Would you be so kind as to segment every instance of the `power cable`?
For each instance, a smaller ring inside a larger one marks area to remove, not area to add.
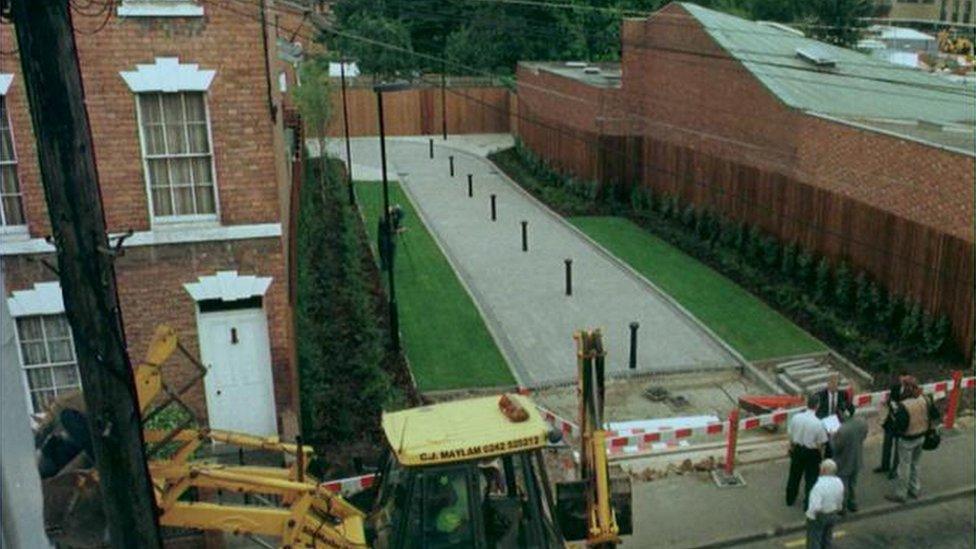
[[[944,269],[916,261],[909,256],[897,254],[869,243],[835,231],[826,226],[812,223],[799,219],[786,217],[783,212],[779,212],[742,196],[741,191],[735,196],[720,188],[712,189],[712,205],[717,204],[716,195],[727,196],[733,200],[773,214],[770,218],[781,221],[787,224],[791,223],[836,238],[840,241],[856,245],[883,257],[895,259],[924,273],[934,274],[938,279],[945,280],[950,279],[953,285],[958,279],[960,273],[949,273]],[[485,107],[548,129],[585,143],[592,144],[597,148],[619,156],[627,161],[629,157],[619,148],[615,150],[599,143],[559,127],[552,126],[543,121],[517,113],[513,113],[456,89],[447,88],[447,92],[467,99]],[[673,176],[676,180],[687,179],[686,183],[709,189],[713,184],[691,180],[688,174],[680,174],[658,167],[648,167],[644,169]],[[412,52],[401,47],[331,29],[322,29],[328,32],[339,33],[386,47],[425,57],[433,57],[419,52]],[[261,22],[252,15],[237,11],[209,0],[200,0],[205,3]],[[437,83],[425,82],[433,87]]]

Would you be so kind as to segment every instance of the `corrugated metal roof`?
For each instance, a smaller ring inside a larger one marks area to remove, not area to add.
[[[877,129],[973,154],[973,130],[976,126],[976,87],[972,84],[955,84],[918,70],[897,66],[856,51],[839,47],[689,3],[680,3],[727,52],[737,59],[778,98],[791,107],[871,127],[873,118],[885,123]],[[834,66],[820,67],[797,56],[797,49],[812,50],[833,60]],[[954,126],[953,133],[943,140],[941,132],[932,131],[932,124]],[[968,138],[959,132],[959,125],[968,130]],[[922,131],[918,131],[918,121],[922,121]]]

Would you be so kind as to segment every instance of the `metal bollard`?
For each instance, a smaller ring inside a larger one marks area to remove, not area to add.
[[[491,211],[491,219],[492,221],[496,221],[497,217],[496,213],[496,197],[495,193],[490,195]]]
[[[632,370],[636,369],[637,351],[637,333],[639,326],[638,322],[634,321],[629,324],[630,330],[630,343],[629,368]]]
[[[473,193],[472,174],[468,174],[467,176],[468,190],[468,197],[473,197]]]
[[[434,141],[431,137],[431,139],[429,139],[429,158],[432,159],[434,158]]]
[[[523,253],[528,251],[527,230],[527,221],[523,220],[521,223],[522,248]]]
[[[572,259],[564,259],[565,265],[565,295],[570,296],[572,295]]]
[[[449,163],[450,177],[454,177],[455,174],[454,169],[454,159],[453,155],[449,157]]]

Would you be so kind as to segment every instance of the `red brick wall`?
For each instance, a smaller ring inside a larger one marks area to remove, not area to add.
[[[285,265],[279,240],[271,239],[128,248],[117,261],[116,272],[120,299],[130,357],[134,367],[141,360],[156,326],[163,322],[173,327],[186,347],[198,358],[199,352],[194,301],[182,284],[196,282],[199,276],[212,274],[220,270],[236,270],[242,275],[273,276],[272,283],[264,297],[264,306],[268,319],[276,404],[279,411],[292,409],[292,377],[288,347],[287,326],[288,310]],[[8,292],[31,288],[34,283],[56,280],[56,276],[40,263],[23,256],[4,257],[4,271]],[[195,372],[194,368],[180,356],[174,355],[164,369],[164,378],[175,388]],[[206,405],[202,383],[185,398],[202,419],[206,419]],[[49,255],[48,260],[53,263],[55,258]]]
[[[192,63],[217,72],[207,94],[221,225],[276,223],[281,219],[274,122],[269,102],[261,24],[256,4],[230,3],[228,9],[206,3],[202,18],[120,18],[113,15],[99,31],[102,18],[74,14],[77,45],[107,224],[111,232],[150,230],[150,218],[136,116],[136,99],[119,74],[153,62],[156,57],[178,57],[181,63]],[[275,278],[264,301],[268,314],[277,406],[289,433],[294,433],[297,402],[293,361],[289,352],[291,313],[287,303],[288,281],[281,238],[129,248],[115,266],[133,363],[137,363],[157,322],[171,323],[196,353],[195,304],[181,285],[224,269]],[[40,237],[50,233],[20,62],[15,54],[0,57],[0,71],[16,75],[7,97],[19,162],[18,170],[31,237]],[[35,282],[55,279],[53,273],[26,256],[3,257],[9,291],[29,287]],[[16,51],[13,26],[0,23],[0,51]],[[189,397],[196,409],[205,416],[202,388]],[[177,380],[191,370],[184,364],[172,373]]]
[[[622,90],[603,99],[602,116],[622,119],[623,137],[602,129],[592,108],[559,96],[566,93],[592,101],[596,89],[566,78],[519,73],[519,107],[526,119],[520,121],[518,132],[532,149],[559,167],[585,178],[600,177],[606,182],[639,182],[666,193],[678,194],[682,200],[755,224],[787,241],[799,241],[812,250],[836,260],[843,259],[870,273],[895,293],[921,300],[929,311],[951,316],[955,339],[967,354],[973,351],[973,157],[801,113],[786,106],[735,60],[728,56],[679,4],[671,4],[649,19],[625,20],[623,27]],[[565,146],[566,135],[583,137],[574,146]],[[546,120],[547,128],[529,123],[532,118]],[[556,93],[540,92],[536,87],[547,87]]]
[[[150,229],[147,196],[136,117],[135,97],[118,73],[135,69],[137,64],[152,64],[155,57],[178,57],[181,63],[194,63],[217,72],[207,94],[222,224],[273,223],[279,219],[271,114],[268,101],[261,28],[256,7],[238,2],[232,9],[251,15],[241,15],[207,4],[203,18],[122,18],[114,16],[96,33],[102,17],[86,17],[74,14],[77,44],[107,223],[110,231]],[[17,141],[22,184],[32,237],[49,233],[38,177],[30,130],[19,59],[4,56],[2,71],[15,73],[12,96],[8,97]],[[0,27],[0,47],[5,51],[16,50],[13,27],[6,23]]]

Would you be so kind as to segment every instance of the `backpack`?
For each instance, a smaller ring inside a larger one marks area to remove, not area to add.
[[[896,435],[903,435],[908,429],[910,421],[910,417],[908,411],[901,402],[891,403],[892,432]]]

